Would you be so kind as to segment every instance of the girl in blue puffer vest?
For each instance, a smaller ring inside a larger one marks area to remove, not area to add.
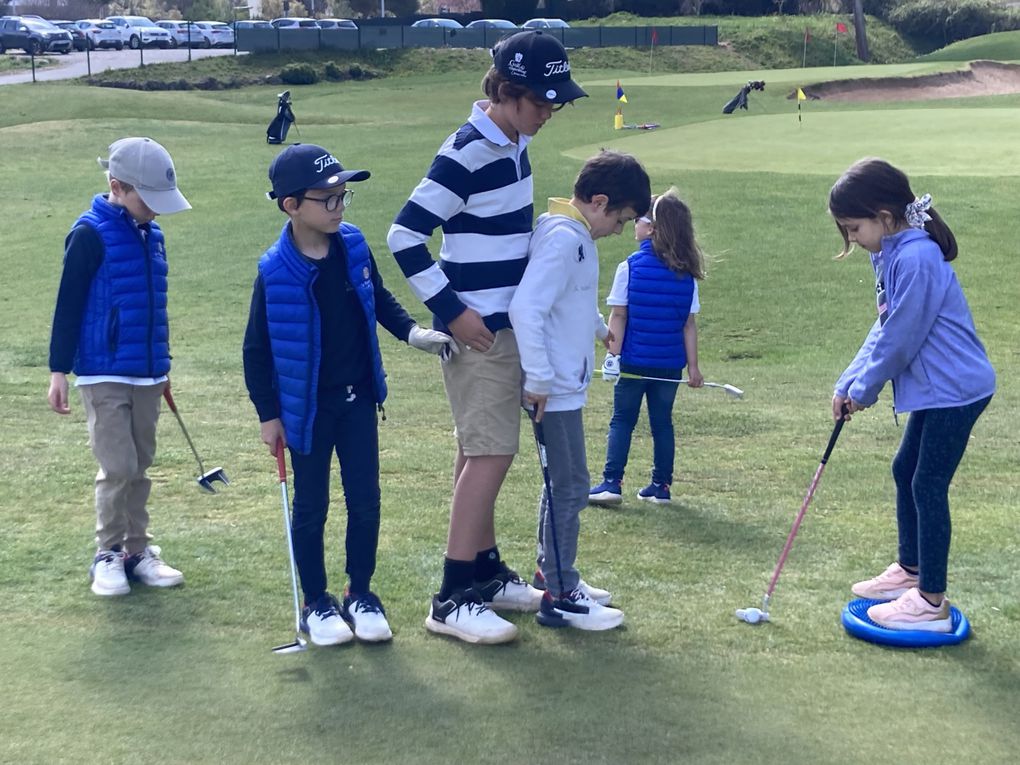
[[[632,436],[643,398],[647,400],[649,422],[653,439],[653,467],[650,484],[636,493],[639,499],[660,504],[669,504],[675,453],[675,439],[672,410],[684,367],[688,368],[687,385],[700,388],[704,381],[698,365],[696,316],[700,308],[696,281],[704,278],[704,258],[695,239],[691,213],[674,188],[653,199],[650,214],[635,221],[635,235],[640,248],[619,265],[607,303],[611,308],[609,324],[613,338],[603,368],[604,379],[617,379],[614,394],[614,410],[609,429],[607,451],[602,483],[590,490],[589,502],[598,505],[619,505],[622,501],[622,483]]]

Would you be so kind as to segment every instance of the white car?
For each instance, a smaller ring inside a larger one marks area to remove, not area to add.
[[[124,41],[117,26],[111,22],[95,19],[85,19],[74,22],[75,26],[83,32],[86,36],[90,50],[106,48],[123,49]]]
[[[318,23],[315,19],[294,17],[281,17],[270,20],[271,25],[278,29],[319,29]]]
[[[523,23],[522,27],[526,29],[557,29],[569,28],[569,24],[561,19],[555,18],[533,18]]]
[[[143,16],[111,16],[105,20],[114,24],[120,29],[123,41],[132,49],[137,49],[141,46],[167,48],[171,47],[171,37],[168,31],[155,25],[153,21]]]
[[[155,21],[157,26],[168,31],[171,36],[171,47],[178,47],[209,48],[213,46],[213,38],[211,34],[200,28],[195,22],[168,20]]]
[[[228,24],[217,21],[199,21],[194,24],[202,30],[203,34],[209,37],[212,47],[233,47],[234,43],[234,31]]]
[[[349,19],[323,18],[325,19],[318,19],[316,22],[321,29],[346,29],[357,30],[358,28],[356,23]]]
[[[415,28],[435,28],[462,29],[464,26],[454,19],[448,18],[426,18],[414,22],[411,26]]]

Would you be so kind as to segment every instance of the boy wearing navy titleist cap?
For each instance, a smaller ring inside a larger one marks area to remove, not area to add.
[[[427,173],[396,218],[387,241],[413,291],[434,314],[434,326],[453,335],[464,351],[443,365],[444,383],[455,423],[457,443],[453,495],[442,586],[432,601],[425,628],[473,643],[502,643],[516,638],[516,626],[496,615],[492,609],[537,611],[542,594],[524,581],[501,560],[495,538],[494,503],[519,445],[521,380],[520,358],[508,314],[509,303],[524,272],[533,221],[533,184],[527,149],[530,140],[561,106],[587,95],[572,79],[566,51],[556,39],[539,31],[523,31],[502,39],[493,51],[493,64],[481,83],[487,100],[477,101],[467,122],[445,140]],[[442,227],[443,239],[437,264],[426,244],[437,227]]]
[[[306,602],[300,625],[316,645],[340,644],[357,637],[365,641],[387,641],[392,635],[380,600],[369,588],[375,568],[380,520],[380,502],[377,409],[381,411],[387,392],[376,327],[377,321],[394,336],[423,351],[440,354],[450,351],[450,337],[418,326],[385,287],[361,230],[342,219],[355,194],[346,184],[369,179],[367,170],[345,170],[332,154],[318,145],[294,144],[283,150],[269,166],[272,190],[267,194],[289,218],[278,239],[260,259],[243,347],[245,382],[260,419],[262,440],[275,455],[278,443],[289,447],[294,480],[292,531],[294,554]],[[346,569],[349,579],[342,603],[327,591],[323,536],[329,502],[330,464],[334,451],[339,462],[347,512]]]
[[[109,148],[109,158],[97,160],[107,171],[109,192],[94,196],[91,207],[77,219],[65,241],[64,263],[51,332],[49,404],[58,415],[70,413],[67,373],[73,370],[87,416],[90,445],[100,469],[95,480],[96,536],[97,551],[90,570],[92,592],[104,596],[124,595],[130,592],[129,578],[150,586],[169,587],[183,583],[183,575],[160,559],[160,548],[149,544],[147,501],[152,483],[145,473],[155,457],[157,423],[163,389],[169,386],[170,357],[167,306],[167,260],[163,234],[154,218],[190,209],[190,205],[177,188],[174,164],[166,149],[150,138],[132,137],[115,141]]]

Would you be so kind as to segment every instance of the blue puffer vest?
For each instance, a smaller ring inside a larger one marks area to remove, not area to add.
[[[167,280],[168,268],[162,232],[156,222],[150,223],[150,232],[145,242],[126,208],[110,204],[104,195],[96,195],[89,210],[81,215],[75,225],[87,224],[98,232],[104,247],[103,259],[89,290],[73,369],[76,375],[116,375],[132,377],[161,377],[170,371],[169,333],[167,309]]]
[[[686,360],[683,332],[689,314],[694,292],[694,278],[689,274],[680,275],[668,269],[655,253],[650,240],[643,240],[639,249],[627,259],[629,271],[627,321],[621,356],[621,370],[629,374],[680,379]]]
[[[318,307],[313,294],[313,286],[319,269],[300,254],[293,242],[288,223],[284,227],[279,239],[260,259],[259,268],[265,290],[267,319],[283,424],[288,445],[303,455],[311,451],[312,427],[317,409],[317,394],[321,349],[321,325]],[[368,247],[361,230],[351,224],[342,223],[339,231],[345,248],[348,279],[356,293],[365,314],[377,404],[385,402],[387,390],[376,328],[374,293]]]

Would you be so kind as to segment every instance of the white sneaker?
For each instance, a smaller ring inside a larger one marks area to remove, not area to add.
[[[183,574],[165,563],[160,557],[161,547],[151,545],[146,547],[144,551],[131,556],[126,560],[125,569],[128,576],[149,586],[160,587],[171,587],[179,585],[184,582]]]
[[[91,589],[96,595],[105,596],[114,596],[125,595],[130,592],[130,588],[125,571],[126,554],[122,551],[106,550],[98,550],[89,571],[92,582]]]
[[[522,580],[516,572],[508,567],[502,562],[500,572],[492,579],[486,582],[475,582],[472,587],[481,597],[484,603],[494,610],[507,610],[533,613],[538,611],[542,596],[542,592]]]
[[[593,586],[581,579],[578,584],[578,588],[582,590],[588,597],[596,602],[600,605],[607,606],[612,602],[612,594],[607,590]],[[541,570],[536,570],[533,580],[533,584],[536,589],[544,592],[546,589],[546,583],[545,578]]]
[[[342,610],[342,616],[353,628],[354,635],[360,640],[367,642],[380,642],[390,640],[393,635],[385,616],[385,612],[379,599],[373,592],[368,592],[362,595],[352,596],[349,592],[345,592]]]
[[[516,626],[500,617],[483,602],[480,595],[472,589],[451,594],[449,599],[441,601],[437,595],[433,598],[429,615],[425,621],[425,628],[433,633],[450,635],[470,643],[493,644],[509,642],[517,637],[518,631]]]
[[[353,640],[354,634],[341,616],[339,605],[335,597],[329,593],[325,593],[313,604],[307,605],[303,610],[299,626],[301,630],[308,634],[312,643],[321,646],[342,644]]]
[[[553,599],[550,593],[546,593],[542,600],[540,609],[536,617],[539,624],[553,628],[572,627],[587,631],[599,631],[612,629],[623,623],[624,615],[621,610],[598,604],[579,588],[558,599]]]

